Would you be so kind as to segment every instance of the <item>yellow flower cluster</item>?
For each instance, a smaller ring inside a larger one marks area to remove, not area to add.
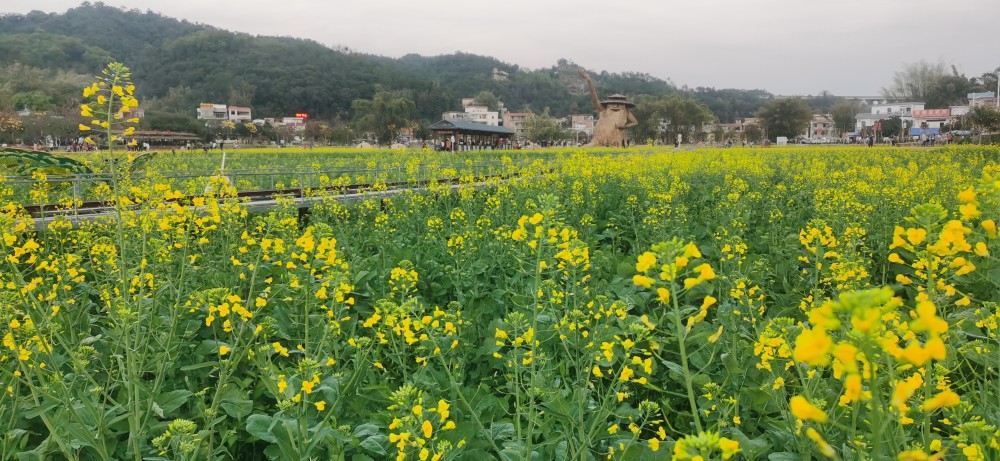
[[[123,138],[130,138],[134,135],[139,119],[135,117],[128,117],[132,110],[138,107],[138,100],[133,96],[135,88],[130,79],[131,73],[127,67],[120,63],[111,63],[102,72],[91,85],[83,89],[83,99],[92,101],[81,105],[80,115],[91,119],[90,125],[80,124],[78,128],[85,133],[91,131],[93,127],[102,128],[107,136],[106,141],[110,147],[117,141]],[[84,141],[90,144],[96,144],[89,134]],[[132,147],[138,143],[133,138],[128,144]],[[102,115],[103,119],[95,118]]]
[[[673,455],[672,459],[676,461],[706,461],[712,459],[717,459],[716,455],[721,456],[721,460],[728,460],[737,454],[742,451],[738,442],[721,436],[716,432],[702,432],[696,435],[689,435],[677,440],[674,446]]]
[[[445,399],[438,399],[436,406],[425,408],[423,392],[410,385],[406,385],[393,392],[391,399],[393,403],[387,408],[394,413],[388,428],[389,432],[388,440],[396,447],[396,461],[411,459],[422,461],[438,461],[457,448],[462,448],[465,444],[465,439],[461,440],[455,445],[439,435],[456,429],[456,424],[451,418],[450,405]]]

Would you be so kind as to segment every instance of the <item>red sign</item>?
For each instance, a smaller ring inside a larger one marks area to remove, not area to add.
[[[929,109],[927,110],[914,110],[911,114],[915,117],[923,118],[934,117],[947,117],[951,115],[951,109]]]
[[[304,119],[308,119],[308,114],[304,112],[300,112],[302,113],[295,113],[295,117],[301,118]]]

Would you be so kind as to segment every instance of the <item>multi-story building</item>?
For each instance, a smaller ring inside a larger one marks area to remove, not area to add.
[[[492,126],[499,126],[499,121],[498,112],[494,111],[489,111],[487,106],[470,105],[465,107],[465,111],[469,116],[469,120],[473,122],[481,123]]]
[[[870,108],[870,113],[861,113],[856,115],[856,131],[861,132],[873,127],[877,121],[884,120],[894,117],[900,117],[904,124],[913,124],[913,111],[924,110],[925,103],[921,102],[893,102],[895,103],[873,104]]]
[[[229,106],[228,111],[228,116],[230,121],[239,122],[246,122],[252,120],[251,111],[250,107]]]
[[[513,130],[518,138],[524,138],[524,122],[533,115],[531,112],[505,112],[503,119],[503,126],[508,129]]]
[[[890,102],[892,103],[876,104],[871,105],[871,114],[879,115],[884,114],[891,116],[889,117],[896,116],[909,117],[912,111],[917,110],[923,110],[925,105],[923,102]]]
[[[470,114],[466,112],[452,111],[442,113],[442,119],[449,121],[470,121]]]
[[[475,101],[471,98],[463,98],[462,102],[464,108],[464,112],[452,111],[442,113],[442,120],[455,121],[467,121],[484,124],[492,126],[499,126],[500,123],[499,112],[495,111],[489,111],[487,106],[473,105],[472,102]]]
[[[971,107],[995,107],[997,104],[997,99],[996,94],[992,91],[986,91],[988,92],[969,93],[967,96]]]
[[[301,131],[305,129],[306,118],[302,117],[275,117],[273,118],[263,118],[264,122],[269,124],[276,128],[290,127],[295,131]]]
[[[230,106],[227,107],[225,104],[202,103],[197,110],[197,119],[209,121],[223,121],[244,122],[252,120],[251,111],[250,107]]]
[[[817,114],[812,117],[806,134],[808,139],[825,138],[832,138],[837,136],[837,131],[832,116],[828,114]]]
[[[228,115],[227,106],[223,104],[202,103],[197,110],[197,119],[209,121],[219,121],[228,120]]]
[[[944,125],[949,123],[953,120],[951,108],[939,109],[917,110],[913,111],[914,129],[926,128],[931,129],[939,129]]]
[[[595,124],[594,116],[589,114],[574,114],[570,116],[570,129],[573,131],[585,134],[589,137],[592,136]]]

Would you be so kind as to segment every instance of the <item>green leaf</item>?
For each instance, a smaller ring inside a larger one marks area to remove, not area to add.
[[[359,440],[376,434],[379,432],[379,427],[371,423],[367,423],[357,426],[353,432],[353,436]]]
[[[86,427],[78,423],[64,423],[58,425],[59,431],[69,435],[69,443],[73,448],[90,447],[94,446],[91,440],[95,432],[92,428]]]
[[[492,423],[487,431],[487,436],[495,442],[503,439],[507,439],[513,436],[515,431],[513,423]]]
[[[567,443],[564,439],[557,444],[555,449],[555,453],[554,453],[556,461],[563,461],[567,459],[568,450]]]
[[[250,413],[253,409],[253,401],[246,399],[242,390],[230,384],[222,394],[219,405],[222,410],[228,415],[237,419],[241,419]]]
[[[181,389],[168,392],[161,394],[154,399],[154,405],[158,405],[162,412],[157,414],[163,419],[164,414],[169,414],[175,411],[185,404],[190,396],[193,395],[190,391]]]
[[[219,363],[215,361],[208,362],[204,362],[196,364],[184,366],[179,369],[184,372],[202,369],[202,368],[206,368],[215,366]]]
[[[362,448],[378,455],[387,455],[388,451],[387,447],[389,443],[387,435],[377,434],[367,438],[360,444]]]
[[[771,444],[762,436],[751,440],[738,428],[734,427],[731,430],[731,436],[738,442],[741,449],[744,453],[747,459],[755,459],[758,454],[764,453],[770,448]]]
[[[47,404],[36,406],[26,410],[21,413],[21,416],[26,419],[32,419],[37,417],[43,414],[48,413],[53,409],[59,406],[56,402]]]
[[[271,433],[272,421],[271,416],[258,414],[254,414],[247,418],[246,429],[247,432],[261,440],[271,443],[277,443],[277,438]]]

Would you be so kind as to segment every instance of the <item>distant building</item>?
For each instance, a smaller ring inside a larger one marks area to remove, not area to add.
[[[252,120],[251,111],[250,107],[230,106],[228,107],[224,104],[202,103],[197,110],[197,119],[209,121],[223,121],[244,122]]]
[[[828,114],[817,114],[812,117],[806,134],[808,139],[827,138],[832,138],[838,136],[832,116]]]
[[[493,126],[499,126],[499,121],[498,112],[489,110],[487,106],[470,105],[465,107],[465,112],[469,114],[469,120],[474,122],[481,123]]]
[[[498,81],[506,81],[510,75],[506,72],[498,69],[498,68],[494,67],[492,71],[492,76],[493,80]]]
[[[981,107],[985,106],[994,107],[997,105],[997,99],[995,93],[991,91],[986,92],[970,93],[967,95],[970,107]]]
[[[197,110],[197,119],[209,121],[219,121],[228,120],[228,113],[227,106],[223,104],[202,103]]]
[[[228,117],[230,121],[239,122],[243,122],[252,121],[251,111],[250,107],[229,106],[228,111]]]
[[[275,117],[271,118],[263,118],[264,122],[267,123],[276,128],[280,128],[289,127],[295,131],[303,131],[305,128],[306,119],[302,117]]]
[[[505,112],[503,119],[503,126],[515,132],[517,137],[524,137],[524,122],[533,115],[531,112]]]
[[[967,105],[963,106],[950,106],[951,114],[954,117],[958,117],[963,116],[968,114],[971,110],[970,106]]]
[[[924,110],[925,103],[921,102],[893,102],[895,103],[873,104],[870,108],[870,113],[860,113],[856,115],[856,124],[855,131],[861,132],[873,127],[877,121],[886,120],[893,117],[899,117],[906,124],[913,125],[913,111]]]
[[[875,104],[871,106],[871,114],[881,115],[882,114],[886,114],[890,116],[902,116],[909,117],[911,112],[915,110],[923,110],[925,105],[923,102],[891,102],[893,103]]]
[[[593,133],[595,123],[594,116],[589,114],[573,114],[569,116],[570,122],[570,129],[575,132],[586,134],[589,138]]]
[[[451,111],[442,113],[442,119],[450,121],[469,121],[494,126],[500,126],[499,112],[495,111],[489,111],[487,106],[473,105],[474,98],[463,98],[462,102],[463,104],[464,112]]]
[[[944,125],[950,123],[953,119],[951,108],[945,109],[914,110],[912,114],[914,120],[913,129],[927,128],[940,129]]]
[[[471,119],[470,114],[466,112],[450,111],[442,113],[442,119],[449,121],[470,121]]]

